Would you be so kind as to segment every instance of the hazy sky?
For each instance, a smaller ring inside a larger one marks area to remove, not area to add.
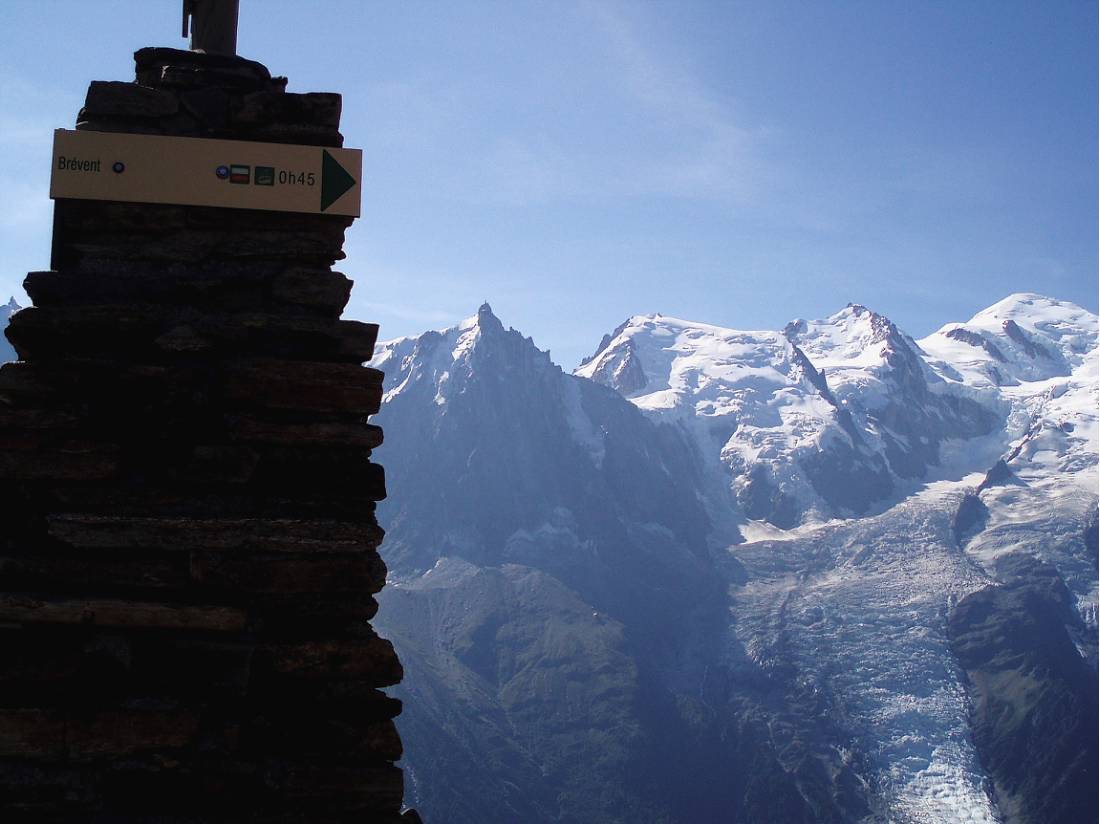
[[[504,322],[528,334],[568,370],[629,314],[658,312],[737,328],[778,328],[793,317],[822,317],[853,301],[871,306],[919,337],[949,320],[963,320],[1012,291],[1037,291],[1097,310],[1097,15],[1095,2],[687,2],[402,2],[241,0],[240,52],[291,78],[289,90],[343,93],[345,145],[365,150],[364,212],[347,234],[347,259],[338,267],[357,282],[347,315],[380,322],[384,338],[450,325],[488,299]],[[52,129],[72,126],[90,80],[133,80],[132,51],[146,45],[181,46],[179,0],[0,0],[0,291],[26,303],[20,284],[26,271],[48,267],[50,203],[47,197]]]

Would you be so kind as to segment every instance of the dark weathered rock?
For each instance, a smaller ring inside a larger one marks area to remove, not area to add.
[[[36,547],[31,551],[9,550],[0,557],[0,586],[11,590],[38,591],[51,587],[56,590],[77,591],[89,587],[107,588],[131,593],[185,589],[191,581],[186,558],[125,552],[100,551],[92,553],[80,550],[72,551],[50,547]]]
[[[356,557],[343,556],[336,558],[323,555],[305,558],[290,558],[255,555],[243,558],[224,553],[196,552],[191,554],[191,573],[193,581],[204,589],[225,592],[272,593],[288,594],[311,593],[337,594],[342,592],[375,593],[384,586],[386,567],[377,554],[372,552],[363,553]]]
[[[63,271],[116,271],[123,268],[148,268],[186,264],[205,270],[211,263],[314,266],[325,267],[345,257],[342,248],[344,231],[351,219],[272,212],[254,212],[242,209],[226,211],[212,207],[187,207],[153,204],[136,205],[106,203],[93,209],[94,201],[58,201],[55,205],[55,224],[62,234],[54,246],[54,266]]]
[[[180,106],[189,113],[198,121],[210,129],[220,131],[228,125],[229,115],[232,98],[226,90],[214,87],[201,87],[196,89],[185,91],[179,94]]]
[[[363,639],[301,643],[267,646],[261,651],[269,665],[271,673],[280,676],[305,679],[354,679],[373,687],[391,686],[401,681],[402,669],[390,642],[373,634]]]
[[[90,84],[83,112],[90,116],[163,117],[174,114],[179,110],[179,103],[175,95],[167,92],[130,83],[94,81]]]
[[[343,412],[365,416],[376,413],[380,407],[382,394],[382,373],[375,370],[340,364],[299,362],[255,359],[238,361],[228,366],[225,387],[227,400],[233,404],[231,408],[248,409],[262,408],[322,412]]]
[[[232,519],[111,517],[76,514],[58,514],[47,517],[49,535],[59,541],[84,549],[105,548],[155,548],[165,551],[207,550],[245,552],[256,551],[298,553],[315,551],[355,554],[375,549],[381,540],[381,531],[376,525],[299,519]]]
[[[235,312],[264,313],[286,317],[319,316],[331,320],[338,319],[350,296],[352,282],[342,274],[320,267],[286,266],[274,261],[268,263],[228,263],[184,267],[177,264],[120,264],[90,271],[32,272],[26,277],[23,285],[37,307],[65,307],[139,305],[186,307],[204,312],[231,313]]]
[[[246,611],[230,607],[159,603],[147,603],[125,600],[91,599],[40,599],[32,596],[0,594],[0,622],[16,624],[75,624],[111,627],[138,627],[146,629],[189,630],[219,632],[238,632],[245,627],[247,616]]]
[[[337,519],[352,524],[376,525],[374,498],[366,497],[360,490],[312,491],[300,486],[293,491],[249,486],[222,487],[217,489],[184,484],[151,489],[141,478],[134,477],[105,483],[56,486],[38,489],[38,501],[55,512],[81,511],[91,514],[138,516],[160,515],[171,518],[185,517],[284,518],[290,509],[303,516],[320,520]]]
[[[67,755],[72,759],[111,758],[147,750],[166,750],[182,748],[191,743],[198,731],[200,716],[196,710],[125,710],[83,714],[73,714],[66,718],[65,731]]]
[[[379,427],[361,423],[352,424],[331,422],[301,423],[291,422],[267,421],[244,416],[236,416],[227,425],[232,440],[257,443],[291,443],[314,446],[348,446],[372,449],[382,444],[382,432]],[[0,412],[0,422],[4,418]]]
[[[392,719],[374,717],[370,714],[345,707],[298,707],[292,724],[264,715],[254,717],[242,733],[243,745],[256,750],[293,756],[311,755],[322,758],[336,756],[337,761],[357,760],[362,757],[394,762],[402,756],[402,746]],[[274,708],[276,713],[283,708]]]
[[[202,351],[316,359],[325,358],[358,364],[372,357],[378,326],[361,322],[259,313],[219,314],[180,309],[169,305],[132,303],[124,305],[28,308],[14,315],[5,333],[23,360],[63,357],[79,346],[85,355],[109,355],[125,351],[148,362],[157,362],[159,356]]]
[[[318,127],[307,124],[272,124],[252,129],[249,133],[250,139],[266,142],[296,144],[307,144],[334,147],[338,148],[343,146],[343,138],[342,134],[323,127]]]
[[[1076,648],[1068,630],[1087,632],[1073,604],[1073,598],[1056,570],[1027,556],[1009,556],[998,566],[1005,585],[987,587],[962,599],[949,617],[948,628],[952,648],[965,674],[973,708],[971,724],[978,754],[993,783],[993,794],[1001,812],[1009,822],[1088,821],[1097,819],[1096,777],[1098,758],[1096,738],[1098,693],[1095,673]]]
[[[145,47],[134,53],[138,83],[151,86],[164,85],[181,85],[210,87],[229,86],[245,89],[265,89],[273,82],[270,73],[262,64],[238,56],[216,55],[162,47]],[[281,85],[285,88],[285,78]]]
[[[294,305],[314,307],[332,312],[336,317],[342,311],[350,296],[352,285],[351,281],[339,273],[296,269],[285,272],[275,278],[272,284],[272,298]]]
[[[20,408],[0,408],[0,431],[12,431],[23,432],[27,430],[63,430],[70,431],[82,421],[83,417],[79,410]]]
[[[16,709],[12,710],[0,710],[0,756],[18,756],[60,758],[65,754],[65,722],[62,716],[45,710],[31,709]]]
[[[956,540],[960,546],[964,545],[968,539],[985,525],[989,517],[989,511],[977,493],[967,493],[960,503],[952,522],[952,530]]]
[[[342,255],[349,217],[61,199],[55,203],[54,271],[32,272],[24,283],[35,306],[16,314],[6,331],[22,361],[0,366],[0,499],[5,525],[0,552],[0,798],[6,821],[322,822],[365,821],[390,824],[415,820],[402,812],[401,742],[394,723],[402,704],[378,691],[403,677],[393,646],[370,627],[386,577],[374,504],[386,495],[384,473],[371,459],[383,433],[365,420],[380,408],[382,374],[361,364],[372,357],[377,326],[340,319],[352,282],[330,268]],[[76,127],[86,130],[340,146],[338,94],[285,94],[286,80],[243,58],[154,48],[137,51],[137,83],[92,82]]]
[[[1016,477],[1004,459],[999,459],[987,472],[977,491],[980,492],[995,486],[1007,485],[1013,482]]]
[[[266,91],[244,95],[239,106],[231,114],[232,123],[240,125],[302,125],[317,128],[338,129],[342,105],[340,95],[325,93],[292,94],[280,92]]]

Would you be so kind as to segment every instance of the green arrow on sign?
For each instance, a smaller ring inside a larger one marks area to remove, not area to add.
[[[337,161],[329,152],[323,150],[321,182],[321,193],[320,210],[324,211],[355,185],[356,181]]]

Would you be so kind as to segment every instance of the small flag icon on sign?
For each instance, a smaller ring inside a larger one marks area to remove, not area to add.
[[[230,169],[230,182],[237,184],[248,184],[250,181],[250,166],[246,165],[231,164]]]

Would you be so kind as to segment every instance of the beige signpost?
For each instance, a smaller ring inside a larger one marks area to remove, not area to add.
[[[50,197],[56,199],[82,199],[171,204],[360,216],[362,150],[240,141],[84,131],[55,130]]]

